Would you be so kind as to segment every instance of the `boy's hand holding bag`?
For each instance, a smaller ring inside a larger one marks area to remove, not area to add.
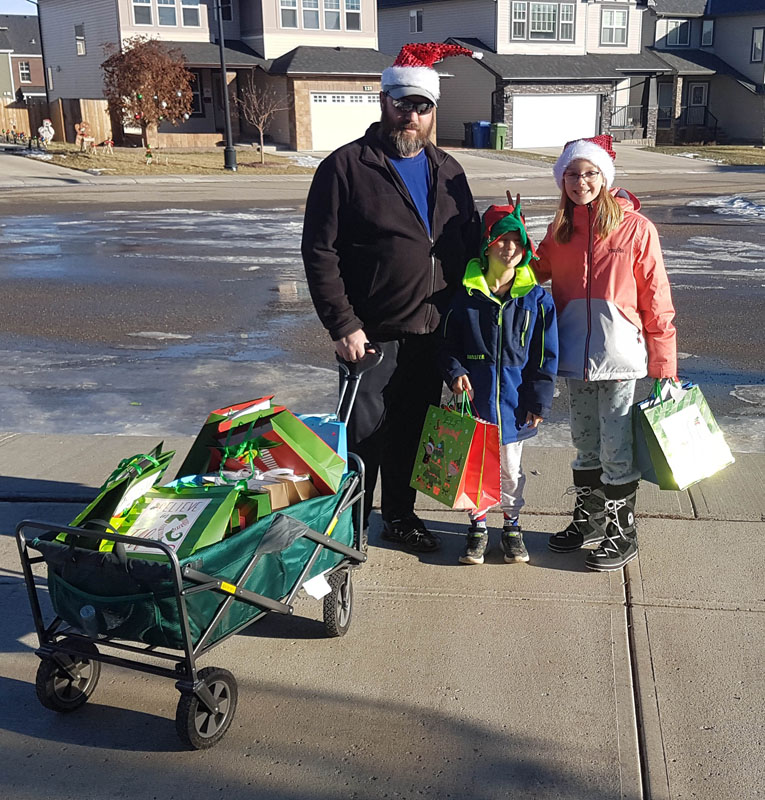
[[[500,467],[498,426],[472,416],[469,399],[463,394],[459,412],[456,408],[430,406],[426,416],[410,484],[415,489],[454,509],[473,509],[484,511],[500,502]]]
[[[692,384],[681,385],[669,382],[656,381],[651,396],[633,406],[634,450],[636,468],[640,470],[644,479],[656,484],[662,489],[681,490],[720,471],[735,461],[699,387]]]

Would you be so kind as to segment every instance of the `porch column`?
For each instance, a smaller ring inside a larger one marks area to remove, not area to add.
[[[240,110],[237,104],[238,93],[237,78],[237,72],[226,70],[226,81],[229,98],[229,102],[231,113],[231,122],[232,136],[235,142],[240,138]]]
[[[683,77],[675,73],[673,81],[673,95],[672,110],[670,128],[670,144],[677,144],[677,133],[682,112],[682,99]]]
[[[644,93],[644,106],[646,110],[645,137],[654,143],[656,142],[658,119],[658,104],[657,83],[656,76],[651,76],[646,81],[646,90]]]

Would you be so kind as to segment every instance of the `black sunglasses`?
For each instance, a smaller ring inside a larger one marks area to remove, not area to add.
[[[391,98],[392,106],[398,111],[405,114],[409,114],[413,111],[420,115],[425,115],[430,113],[434,107],[434,103],[427,101],[415,103],[405,99],[395,99]]]

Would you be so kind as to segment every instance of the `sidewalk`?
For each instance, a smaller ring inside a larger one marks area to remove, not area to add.
[[[426,502],[419,511],[445,541],[440,553],[420,558],[388,548],[372,524],[369,562],[357,573],[354,624],[345,639],[322,639],[319,602],[299,601],[294,618],[267,617],[211,653],[204,661],[233,671],[240,685],[239,706],[232,730],[219,748],[199,753],[178,752],[172,721],[177,695],[170,682],[106,666],[94,699],[78,713],[59,717],[39,706],[34,696],[35,644],[12,531],[22,517],[69,521],[120,459],[155,445],[155,437],[0,435],[0,599],[3,609],[0,642],[5,653],[0,699],[6,712],[0,738],[4,751],[4,783],[17,799],[47,796],[54,779],[57,798],[188,797],[182,786],[193,779],[196,796],[290,798],[563,798],[595,800],[690,797],[729,800],[759,796],[765,789],[762,749],[765,709],[761,661],[765,631],[762,536],[765,532],[765,454],[738,454],[734,466],[685,492],[662,492],[643,484],[639,497],[640,555],[623,573],[591,573],[582,566],[582,552],[563,557],[546,550],[546,535],[565,526],[572,499],[561,495],[569,483],[568,452],[562,448],[526,447],[527,503],[524,518],[531,564],[503,565],[496,546],[483,567],[458,566],[465,516]],[[179,450],[175,467],[191,441],[185,438],[165,442]]]

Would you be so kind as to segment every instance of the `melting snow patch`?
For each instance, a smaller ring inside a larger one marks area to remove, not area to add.
[[[297,165],[312,168],[318,167],[323,159],[301,154],[300,156],[290,156],[290,160]]]
[[[735,385],[730,395],[743,402],[754,405],[765,407],[765,385]]]
[[[192,335],[165,332],[149,331],[130,333],[129,336],[142,338],[162,340],[173,339],[190,339]]]
[[[765,219],[765,206],[754,202],[740,195],[734,195],[732,196],[722,196],[710,198],[702,200],[693,200],[688,203],[689,206],[704,207],[712,207],[717,214],[761,218]]]

